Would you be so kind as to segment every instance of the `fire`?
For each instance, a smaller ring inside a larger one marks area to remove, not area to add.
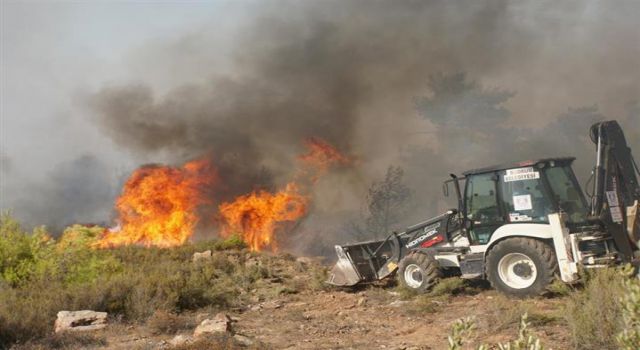
[[[305,143],[308,152],[298,157],[308,168],[311,168],[317,173],[312,176],[316,178],[318,176],[324,174],[333,166],[340,165],[344,166],[352,163],[352,160],[338,151],[335,147],[323,140],[318,138],[309,138]]]
[[[217,178],[216,172],[209,161],[202,159],[186,163],[181,167],[173,167],[156,165],[146,166],[135,171],[125,184],[122,193],[118,198],[115,206],[119,216],[119,223],[117,228],[107,230],[96,246],[101,248],[134,244],[148,246],[169,247],[183,244],[192,234],[198,221],[198,217],[195,211],[198,206],[208,201],[201,193],[201,187],[215,182]]]
[[[249,246],[251,250],[256,251],[262,250],[268,247],[274,251],[278,248],[274,233],[279,223],[286,222],[295,222],[306,214],[307,198],[299,193],[295,183],[289,183],[284,190],[274,194],[264,191],[255,192],[237,198],[232,202],[220,204],[219,210],[226,223],[222,231],[222,236],[229,236],[235,233],[241,234],[244,240]]]
[[[280,191],[273,193],[261,190],[242,195],[218,205],[217,212],[205,212],[215,207],[210,194],[214,193],[217,185],[224,186],[223,179],[219,179],[215,167],[205,159],[189,162],[180,167],[156,165],[142,167],[134,172],[127,181],[115,205],[118,216],[118,225],[114,228],[106,230],[95,246],[101,248],[135,244],[146,246],[170,247],[184,244],[193,234],[200,217],[215,218],[221,236],[226,237],[238,233],[252,250],[277,249],[276,233],[289,223],[295,223],[306,215],[310,198],[307,194],[318,178],[333,166],[350,164],[352,160],[321,139],[313,138],[304,143],[309,151],[299,157],[301,168],[294,174],[294,181],[289,183]]]

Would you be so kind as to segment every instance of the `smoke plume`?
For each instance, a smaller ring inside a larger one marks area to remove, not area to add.
[[[356,167],[328,175],[317,184],[312,214],[297,230],[300,247],[323,241],[328,245],[348,239],[340,236],[341,224],[361,210],[368,185],[384,176],[385,169],[391,164],[404,167],[407,184],[416,192],[414,210],[406,221],[434,215],[446,206],[440,195],[441,182],[450,173],[497,163],[549,156],[576,155],[582,179],[588,175],[593,148],[588,139],[588,127],[593,121],[619,118],[636,153],[640,153],[639,135],[640,67],[640,33],[637,29],[638,2],[624,1],[614,3],[587,1],[514,3],[509,1],[326,1],[318,2],[276,1],[229,10],[240,19],[231,35],[218,35],[221,28],[214,23],[196,25],[193,31],[138,49],[131,57],[130,67],[143,72],[127,81],[117,81],[87,95],[90,115],[99,130],[139,159],[162,157],[175,165],[202,154],[211,154],[226,184],[221,200],[259,188],[269,188],[285,183],[295,170],[295,155],[303,152],[303,141],[314,136],[359,159]]]

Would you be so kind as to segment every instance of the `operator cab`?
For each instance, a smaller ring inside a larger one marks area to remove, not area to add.
[[[458,181],[465,180],[464,192],[459,201],[461,217],[471,245],[484,245],[488,243],[493,233],[500,227],[507,224],[549,224],[548,214],[562,212],[567,214],[567,225],[574,225],[586,222],[588,206],[571,166],[575,158],[550,158],[489,167],[465,172],[463,178],[454,178],[455,185],[459,186]]]

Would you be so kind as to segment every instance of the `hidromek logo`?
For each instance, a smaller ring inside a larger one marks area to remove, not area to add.
[[[428,238],[438,232],[438,228],[440,227],[440,223],[439,222],[435,224],[425,227],[423,231],[426,233],[409,242],[406,246],[406,248],[410,248],[420,243]]]

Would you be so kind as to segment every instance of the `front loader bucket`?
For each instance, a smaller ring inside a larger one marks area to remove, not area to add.
[[[334,246],[339,259],[330,273],[327,283],[338,286],[352,286],[362,282],[369,282],[382,279],[395,271],[399,260],[401,243],[397,235],[393,234],[383,241],[374,241],[342,246]]]
[[[331,271],[327,283],[332,284],[338,286],[352,286],[356,284],[362,280],[355,268],[353,264],[349,258],[344,252],[343,248],[340,246],[335,246],[336,251],[338,255],[338,260],[337,262]]]

